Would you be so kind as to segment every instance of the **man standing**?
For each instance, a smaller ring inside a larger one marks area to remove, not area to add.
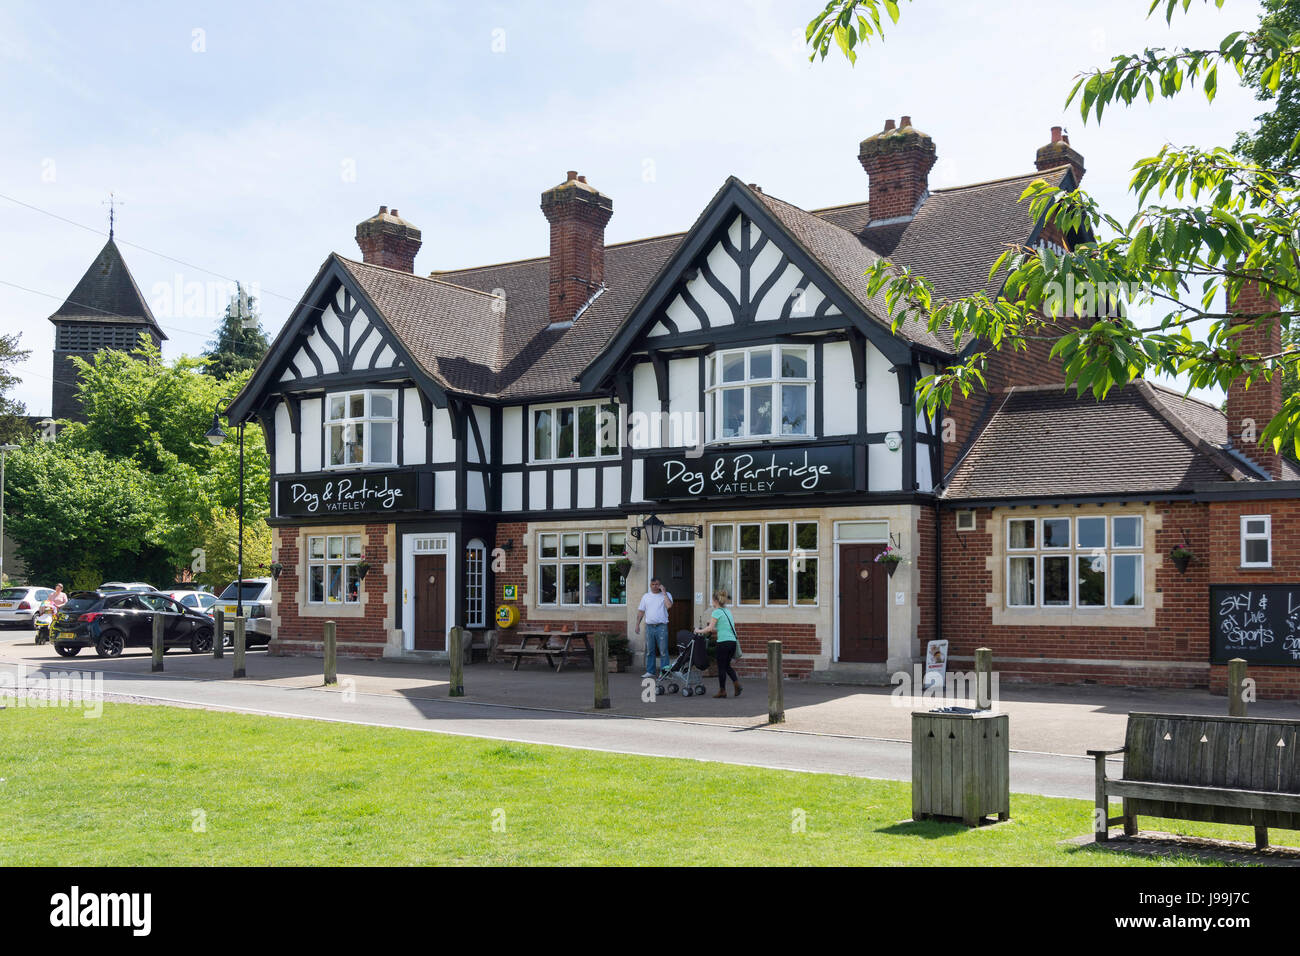
[[[639,634],[643,621],[646,626],[645,664],[646,670],[644,677],[654,678],[659,673],[655,666],[657,648],[658,656],[662,658],[664,669],[670,665],[668,653],[668,611],[673,605],[672,595],[663,588],[658,578],[652,578],[649,591],[642,598],[639,605],[635,633]]]

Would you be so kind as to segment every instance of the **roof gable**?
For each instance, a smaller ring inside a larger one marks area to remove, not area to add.
[[[893,335],[884,319],[883,303],[866,300],[864,272],[875,262],[875,256],[846,231],[785,203],[769,198],[730,177],[658,272],[605,347],[580,376],[584,389],[597,390],[643,335],[650,339],[671,336],[679,321],[694,331],[708,328],[700,298],[715,298],[725,307],[716,314],[731,314],[733,324],[797,320],[793,310],[800,307],[810,318],[843,314],[845,322],[858,328],[896,363],[910,360],[910,342]]]

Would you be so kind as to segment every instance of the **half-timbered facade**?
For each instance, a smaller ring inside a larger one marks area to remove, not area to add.
[[[864,275],[881,257],[927,275],[941,296],[990,291],[989,268],[1007,246],[1066,241],[1029,220],[1019,197],[1036,178],[1070,189],[1083,174],[1082,158],[1057,134],[1025,174],[954,189],[928,189],[935,144],[906,119],[863,141],[859,159],[871,180],[869,201],[810,212],[730,177],[686,233],[605,245],[613,202],[575,173],[541,196],[550,235],[550,255],[516,262],[415,274],[420,231],[386,207],[356,228],[364,261],[328,256],[230,414],[263,423],[272,460],[277,587],[274,652],[318,651],[323,619],[338,621],[341,654],[400,657],[445,654],[448,629],[459,624],[489,646],[511,622],[630,633],[650,577],[659,577],[675,597],[670,634],[704,619],[713,590],[729,591],[752,669],[767,639],[782,639],[789,673],[884,679],[918,660],[925,641],[980,614],[995,586],[975,596],[941,569],[969,558],[953,515],[974,508],[970,469],[990,445],[979,445],[1008,389],[1059,386],[1060,368],[1038,352],[997,357],[987,370],[992,396],[975,396],[932,420],[914,401],[916,381],[959,354],[950,340],[911,320],[893,328],[884,302],[868,297]],[[1057,620],[995,609],[982,635]],[[890,546],[908,557],[892,574],[876,559]],[[650,515],[667,524],[656,545],[643,532]],[[1006,566],[1024,578],[1023,560]]]

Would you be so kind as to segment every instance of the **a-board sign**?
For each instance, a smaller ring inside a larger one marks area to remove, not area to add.
[[[1212,663],[1225,663],[1232,658],[1241,658],[1252,664],[1280,666],[1300,666],[1300,584],[1294,585],[1216,585],[1210,587],[1210,650]]]

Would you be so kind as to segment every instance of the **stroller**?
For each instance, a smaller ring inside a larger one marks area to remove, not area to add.
[[[50,631],[55,612],[53,604],[48,599],[42,602],[34,616],[34,624],[36,629],[35,644],[40,645],[50,643]]]
[[[703,696],[706,691],[703,674],[710,664],[706,637],[684,629],[678,632],[676,638],[679,649],[678,658],[658,676],[656,684],[656,694],[679,693],[683,696]]]

